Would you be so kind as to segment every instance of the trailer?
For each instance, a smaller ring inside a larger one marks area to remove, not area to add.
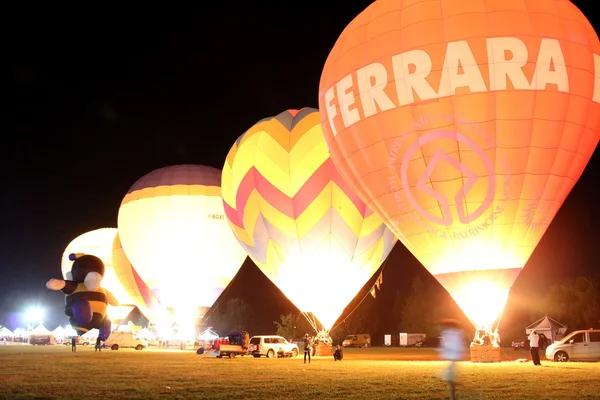
[[[418,333],[400,333],[399,336],[400,346],[405,347],[412,347],[416,345],[426,339],[426,334]]]
[[[53,334],[33,334],[29,335],[29,343],[33,345],[54,345],[55,343],[55,338]]]

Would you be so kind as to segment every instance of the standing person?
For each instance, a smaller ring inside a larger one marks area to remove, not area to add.
[[[336,349],[333,355],[334,359],[334,361],[341,361],[343,358],[343,351],[340,345],[338,345],[337,344]]]
[[[72,352],[76,352],[76,337],[74,336],[71,341],[72,347]]]
[[[311,360],[312,344],[312,338],[307,334],[305,334],[304,341],[304,364],[306,364],[306,360],[308,355],[308,362],[310,365]]]
[[[442,339],[441,341],[439,350],[441,357],[449,362],[443,378],[448,384],[451,400],[455,400],[456,371],[457,365],[457,361],[461,360],[465,355],[466,349],[466,338],[457,321],[453,320],[444,320],[442,322],[443,330],[441,334]]]
[[[500,346],[501,341],[499,331],[497,327],[494,331],[493,335],[493,339],[492,341],[494,345]]]
[[[99,352],[101,351],[103,338],[100,336],[98,336],[96,340],[95,348],[95,352]]]
[[[539,336],[535,330],[528,336],[528,338],[530,342],[530,350],[532,358],[533,364],[537,366],[541,366],[541,364],[539,354]]]

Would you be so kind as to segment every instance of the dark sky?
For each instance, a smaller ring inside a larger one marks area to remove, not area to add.
[[[4,35],[3,58],[8,65],[6,78],[11,82],[6,113],[10,120],[1,139],[0,256],[0,324],[14,325],[20,312],[37,303],[45,305],[56,323],[66,321],[62,316],[63,295],[45,289],[46,279],[60,276],[60,259],[67,244],[79,234],[101,227],[116,227],[118,207],[125,193],[138,178],[159,167],[187,162],[221,167],[232,142],[258,120],[290,108],[317,107],[318,87],[322,66],[338,35],[351,20],[371,2],[331,1],[328,6],[303,2],[294,7],[283,1],[277,8],[224,2],[196,8],[176,8],[163,4],[156,8],[58,9],[54,7],[16,10],[9,18],[10,35]],[[592,273],[600,267],[597,229],[600,219],[597,209],[600,155],[598,150],[513,288],[513,292],[537,290],[571,276]],[[378,307],[384,311],[386,300],[424,269],[399,243],[390,257]],[[254,289],[236,283],[232,291],[261,307],[269,296],[282,297],[249,261],[241,272]],[[291,306],[282,299],[265,321],[271,321]],[[575,2],[591,20],[594,1]],[[265,288],[258,299],[252,299],[257,285]]]

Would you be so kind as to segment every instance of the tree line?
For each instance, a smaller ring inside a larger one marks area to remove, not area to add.
[[[467,332],[471,333],[472,325],[447,292],[419,277],[412,280],[408,293],[397,291],[392,302],[381,303],[369,296],[356,303],[350,305],[331,332],[334,343],[340,343],[349,334],[365,333],[382,336],[382,332],[395,334],[399,332],[424,333],[429,337],[436,337],[440,330],[437,321],[443,318],[454,318],[460,321]],[[569,332],[578,329],[600,328],[600,284],[589,277],[578,277],[550,287],[544,296],[524,296],[510,300],[500,324],[500,330],[505,344],[525,336],[525,327],[546,315],[566,325]],[[232,298],[214,311],[207,323],[222,333],[240,330],[262,329],[255,324],[255,314],[241,298]],[[273,322],[277,334],[294,341],[301,340],[305,333],[315,333],[302,313],[296,310],[280,316],[279,320]],[[259,332],[266,334],[273,332]]]

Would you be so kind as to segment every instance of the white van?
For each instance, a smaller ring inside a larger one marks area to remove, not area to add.
[[[589,329],[591,330],[584,330],[574,331],[559,341],[553,343],[546,348],[545,354],[547,359],[559,362],[576,361],[600,361],[600,330]]]
[[[117,350],[120,348],[134,348],[137,350],[141,350],[148,347],[147,341],[138,338],[131,332],[127,332],[115,331],[110,334],[108,339],[104,343],[104,345],[111,348],[111,350]]]

